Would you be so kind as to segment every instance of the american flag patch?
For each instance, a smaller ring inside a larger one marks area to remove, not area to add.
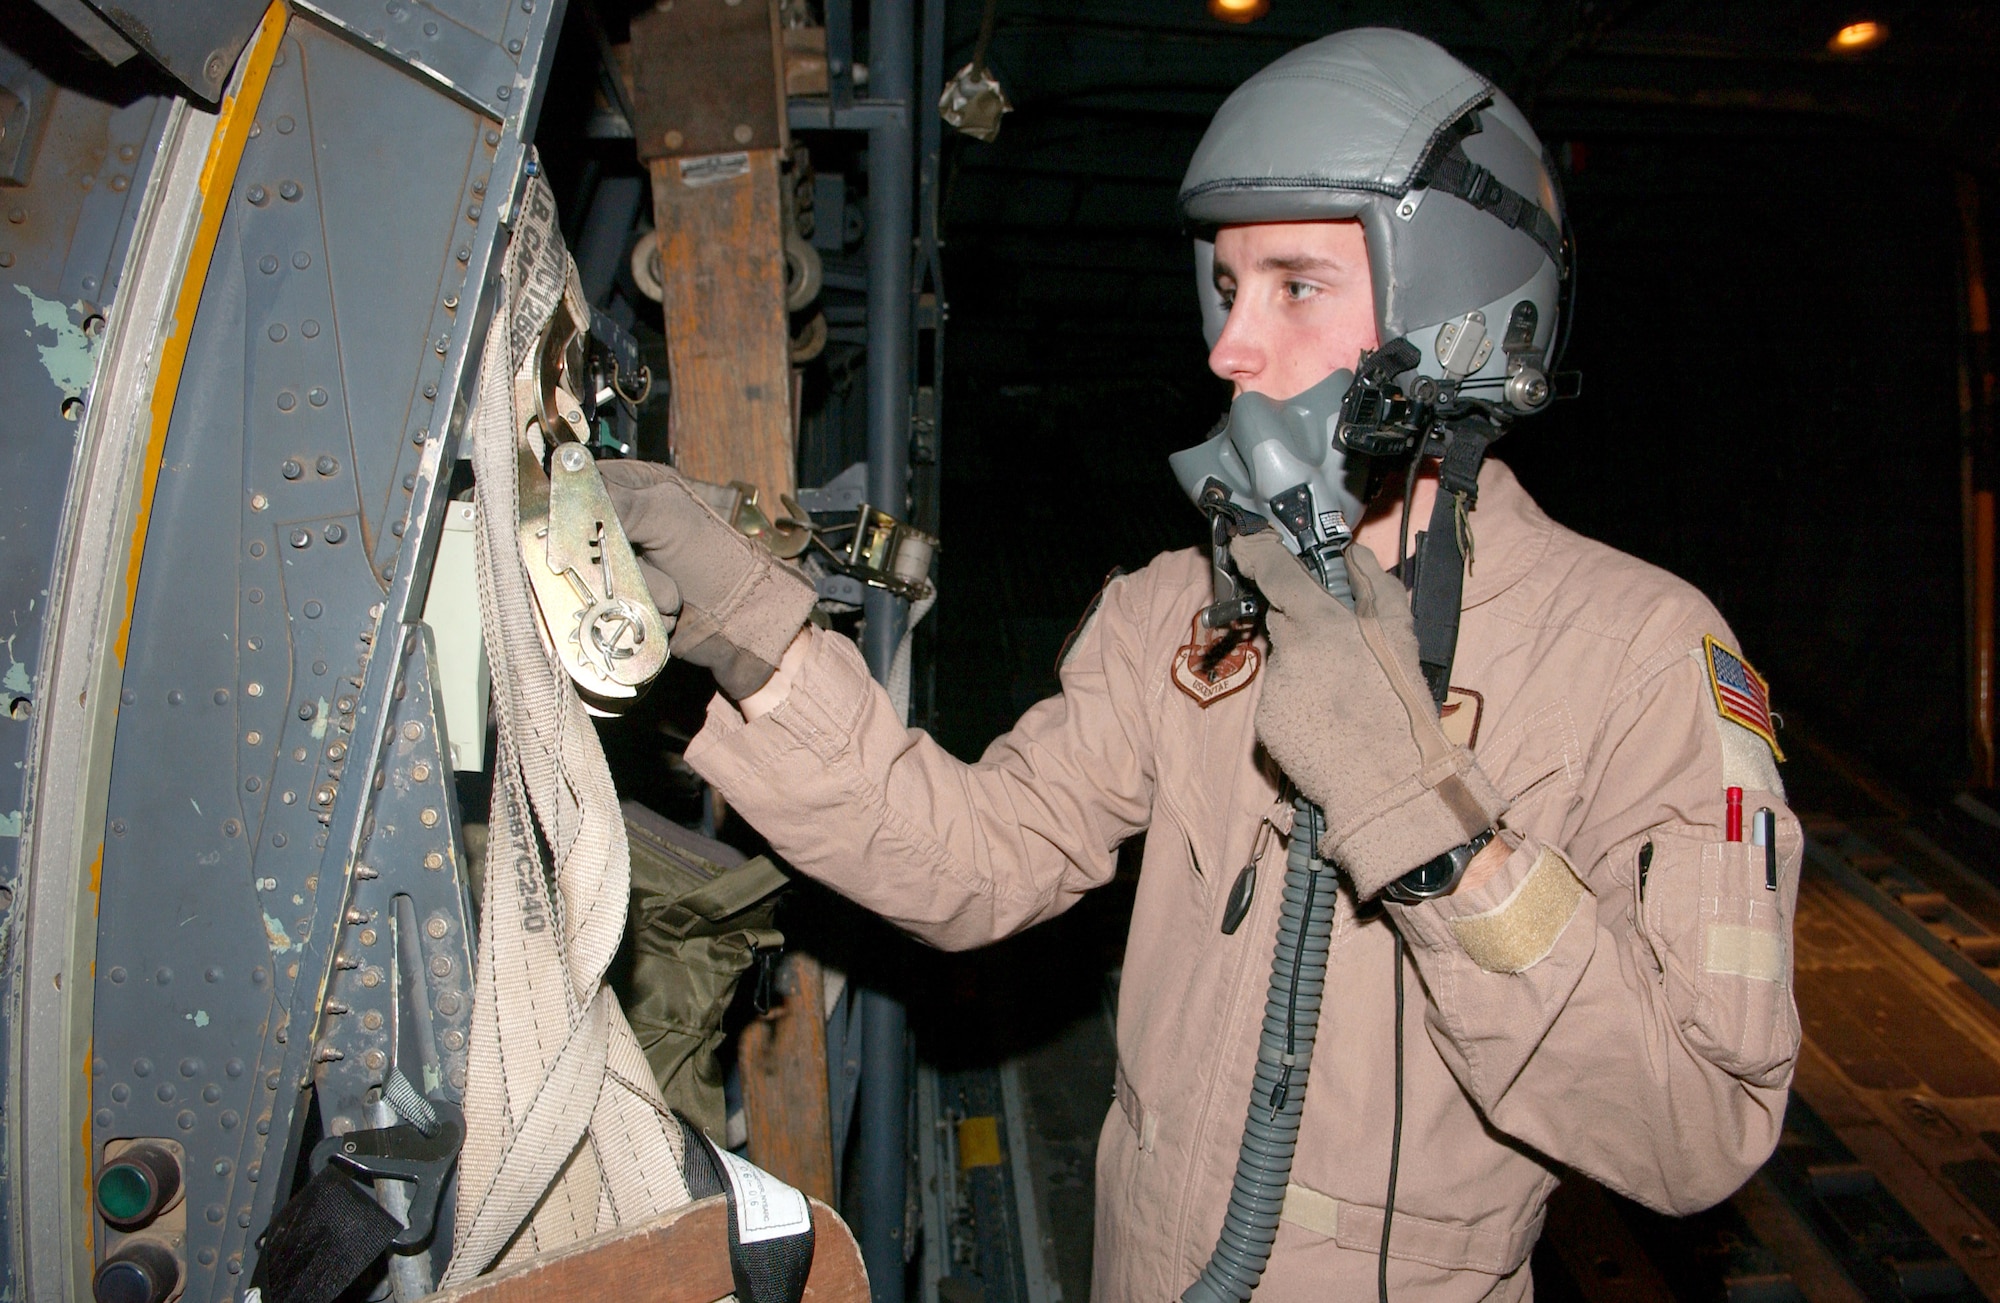
[[[1704,635],[1705,657],[1718,712],[1723,717],[1753,732],[1767,743],[1778,760],[1785,760],[1776,738],[1771,719],[1767,681],[1750,665],[1711,636]]]

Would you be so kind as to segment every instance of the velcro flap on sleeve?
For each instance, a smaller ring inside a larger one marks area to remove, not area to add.
[[[1485,912],[1451,919],[1449,925],[1461,948],[1479,967],[1492,973],[1521,973],[1547,957],[1572,918],[1586,890],[1564,857],[1544,846],[1533,867],[1504,902]]]

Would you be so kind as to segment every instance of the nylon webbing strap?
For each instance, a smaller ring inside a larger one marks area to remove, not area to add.
[[[1418,548],[1416,586],[1411,601],[1420,665],[1436,703],[1441,706],[1447,694],[1460,623],[1460,613],[1467,558],[1460,542],[1461,512],[1469,512],[1476,503],[1478,472],[1491,436],[1487,430],[1472,425],[1454,430],[1440,463],[1440,485],[1429,523]]]
[[[1535,201],[1506,185],[1485,168],[1472,162],[1455,142],[1430,168],[1425,183],[1429,188],[1453,195],[1494,216],[1511,228],[1526,232],[1543,248],[1558,269],[1563,267],[1562,234],[1559,224]]]
[[[681,1173],[683,1136],[660,1097],[647,1061],[603,976],[625,933],[631,867],[623,817],[600,743],[570,680],[544,641],[521,557],[515,382],[543,364],[539,339],[557,300],[582,293],[556,228],[554,198],[538,172],[525,184],[507,254],[500,306],[487,334],[468,432],[478,493],[477,566],[482,625],[493,660],[493,708],[498,734],[468,1071],[453,1255],[440,1287],[460,1284],[495,1264],[512,1264],[618,1226],[649,1220],[690,1201]]]
[[[684,1174],[690,1195],[698,1200],[721,1192],[727,1199],[729,1250],[735,1294],[740,1303],[801,1303],[812,1263],[815,1243],[809,1204],[804,1195],[748,1162],[715,1147],[700,1130],[676,1113],[685,1141]]]
[[[332,1166],[316,1174],[273,1218],[261,1242],[253,1283],[266,1303],[330,1303],[356,1282],[384,1253],[402,1226],[359,1182]]]

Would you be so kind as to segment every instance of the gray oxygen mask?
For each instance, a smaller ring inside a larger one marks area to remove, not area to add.
[[[1238,534],[1273,524],[1289,549],[1302,558],[1326,587],[1346,589],[1345,569],[1341,559],[1362,514],[1366,467],[1351,463],[1335,440],[1343,399],[1353,383],[1353,372],[1341,368],[1301,393],[1282,401],[1246,391],[1235,399],[1221,428],[1201,444],[1172,455],[1169,460],[1179,484],[1211,522],[1216,604],[1203,615],[1210,628],[1255,615],[1256,604],[1228,557],[1228,543]]]

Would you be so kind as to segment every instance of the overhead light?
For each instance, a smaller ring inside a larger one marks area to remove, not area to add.
[[[1211,17],[1221,21],[1238,24],[1253,22],[1265,16],[1270,10],[1270,0],[1208,0],[1208,11]]]
[[[1886,41],[1888,34],[1887,24],[1877,21],[1865,20],[1850,23],[1840,28],[1828,42],[1828,48],[1835,53],[1856,53],[1877,47]]]

